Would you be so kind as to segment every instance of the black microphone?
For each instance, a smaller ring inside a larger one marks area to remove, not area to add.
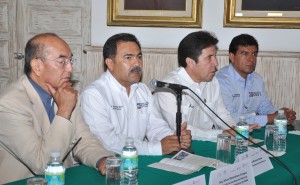
[[[169,88],[175,90],[189,89],[188,87],[178,84],[167,83],[167,82],[158,81],[154,79],[153,78],[150,82],[150,86],[155,89],[155,88],[159,87],[164,88]]]

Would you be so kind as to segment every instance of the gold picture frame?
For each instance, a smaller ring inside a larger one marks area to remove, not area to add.
[[[108,12],[107,21],[107,26],[122,26],[145,27],[174,27],[181,28],[179,27],[188,28],[202,28],[202,10],[203,0],[186,0],[185,11],[179,10],[131,10],[125,9],[125,0],[107,0],[108,7],[107,12]],[[149,1],[145,0],[143,1]]]
[[[288,10],[281,11],[267,10],[242,10],[242,0],[224,0],[225,11],[224,12],[224,27],[237,27],[272,28],[286,28],[295,29],[300,28],[300,11]],[[260,0],[259,2],[263,3],[269,1]],[[284,0],[281,1],[284,2]]]

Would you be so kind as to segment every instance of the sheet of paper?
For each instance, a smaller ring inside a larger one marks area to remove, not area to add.
[[[237,184],[246,185],[253,185],[257,184],[255,182],[252,165],[251,166],[251,162],[248,158],[248,160],[244,160],[234,164],[228,165],[222,168],[215,170],[210,173],[209,185],[233,185]]]
[[[206,185],[205,176],[206,175],[202,175],[195,177],[181,182],[174,184],[175,185]]]
[[[292,131],[287,132],[290,134],[300,135],[300,131],[296,130]]]
[[[276,157],[279,157],[285,154],[287,152],[283,152],[269,151],[268,149],[268,153],[269,152]],[[256,149],[256,147],[248,147],[249,151],[250,150]],[[266,149],[266,146],[265,145],[261,146],[265,149]],[[266,154],[269,156],[267,157],[274,157],[270,155],[270,154]]]
[[[160,161],[161,162],[151,164],[147,166],[151,167],[164,170],[186,175],[198,171],[205,166],[211,167],[215,168],[215,159],[200,156],[188,153],[188,152],[181,150],[181,151],[171,158],[165,158]]]
[[[265,140],[255,139],[253,137],[252,141],[256,144],[264,141]],[[254,144],[249,141],[248,142],[248,145],[252,145]],[[232,145],[235,145],[235,143],[233,140]]]
[[[262,142],[265,140],[256,139],[254,137],[252,141],[257,144],[258,143]],[[235,141],[233,139],[231,142],[231,145],[235,145]],[[248,145],[254,145],[250,142],[248,142]],[[218,142],[215,140],[211,140],[211,142]]]
[[[256,176],[261,174],[274,168],[268,156],[263,150],[259,148],[256,148],[252,150],[248,150],[248,152],[243,153],[236,156],[235,163],[244,160],[250,160],[254,171],[254,175]]]

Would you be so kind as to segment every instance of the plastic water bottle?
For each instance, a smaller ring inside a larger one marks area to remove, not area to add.
[[[47,181],[48,185],[64,185],[65,183],[65,169],[61,160],[60,156],[60,152],[51,152],[51,158],[49,162],[47,164],[45,171],[45,177]]]
[[[122,184],[131,185],[137,185],[138,183],[137,177],[138,173],[138,153],[136,147],[134,146],[134,142],[133,138],[127,136],[125,146],[123,147],[121,156],[122,160]]]
[[[235,145],[236,143],[235,152],[235,157],[240,154],[248,151],[248,140],[245,139],[241,136],[237,134],[236,133],[235,140]],[[237,124],[236,129],[237,132],[241,134],[245,137],[248,138],[249,136],[249,126],[246,121],[245,118],[245,116],[240,116],[239,121]]]
[[[277,152],[285,152],[286,150],[286,145],[287,127],[287,120],[284,113],[284,110],[279,110],[277,115],[274,120],[274,126],[275,124],[278,128],[278,137],[279,138],[275,139],[274,148]]]

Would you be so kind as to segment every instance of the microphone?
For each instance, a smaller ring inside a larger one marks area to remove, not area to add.
[[[167,82],[158,81],[154,79],[153,78],[150,82],[150,86],[155,89],[155,88],[159,87],[164,88],[169,88],[175,90],[189,89],[188,87],[178,84],[167,83]]]

